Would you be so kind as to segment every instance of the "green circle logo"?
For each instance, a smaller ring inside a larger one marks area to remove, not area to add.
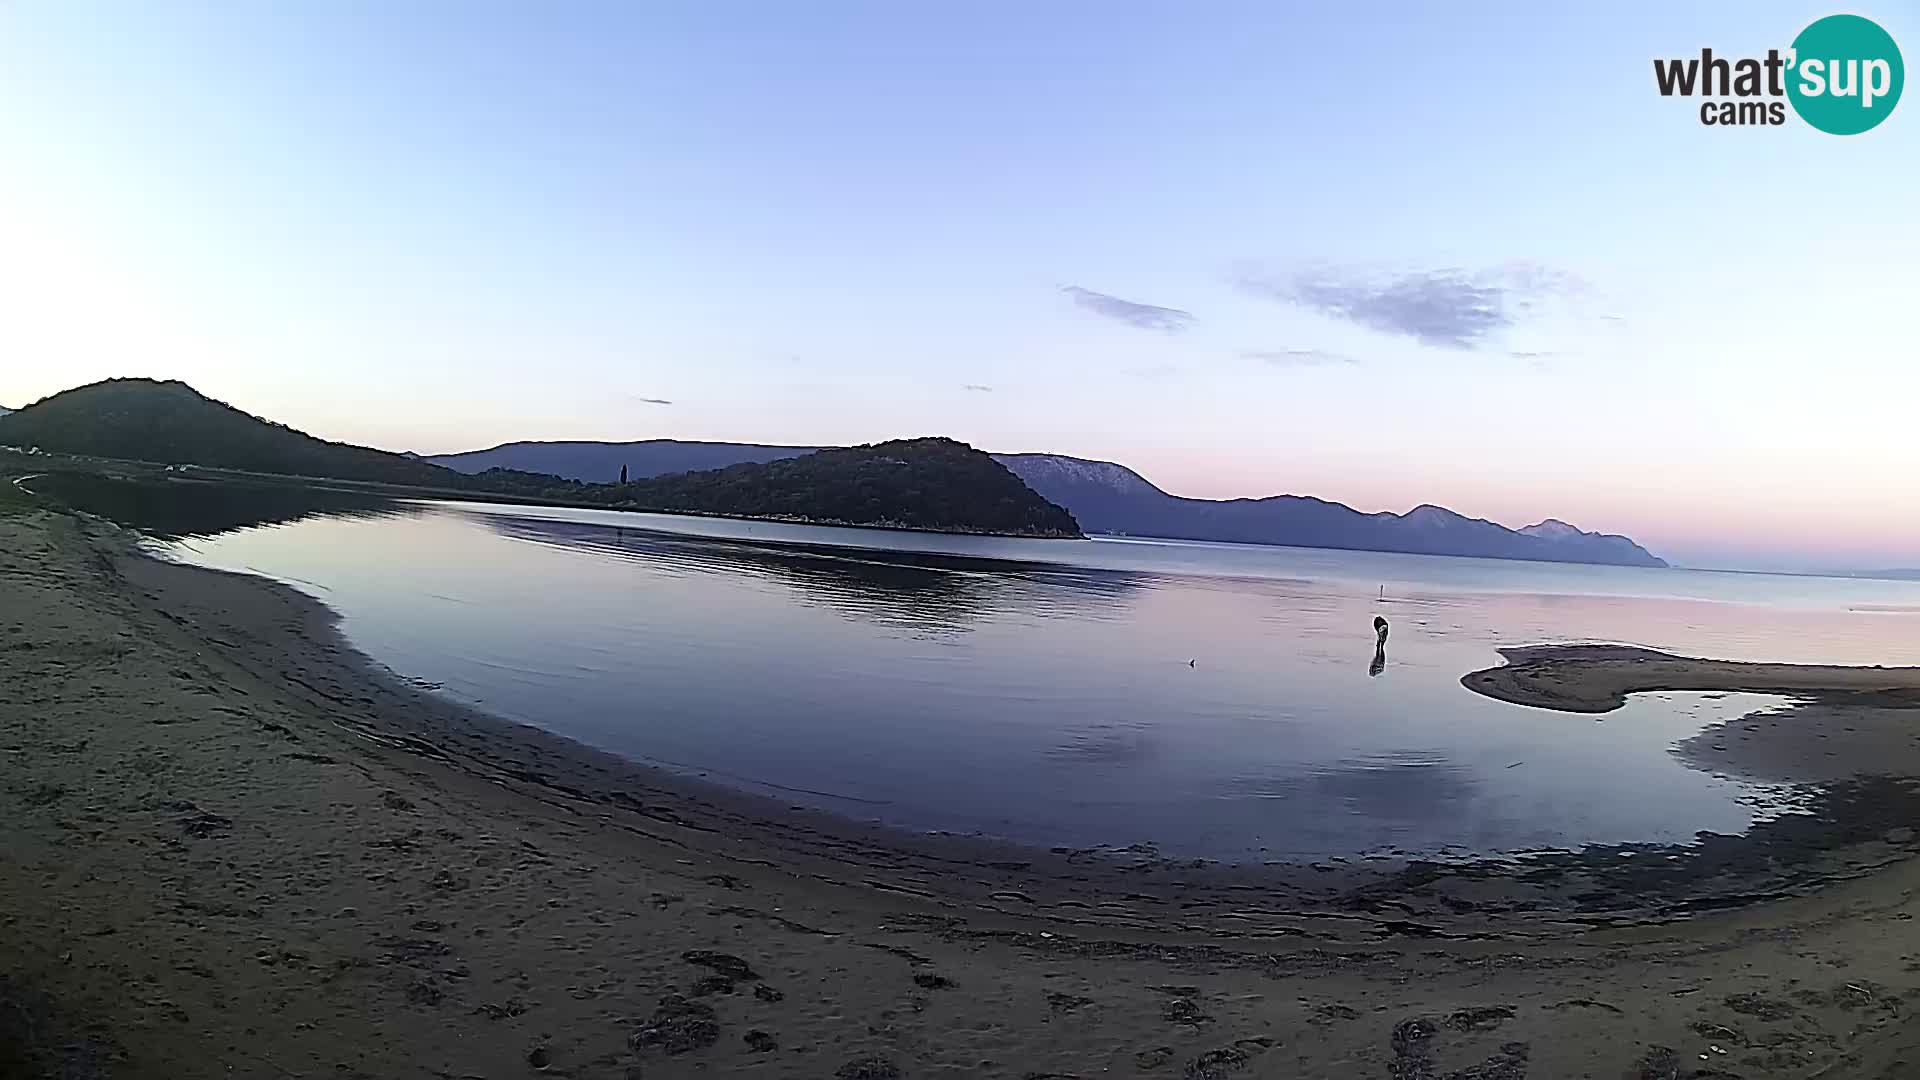
[[[1827,16],[1809,25],[1793,41],[1787,92],[1793,108],[1807,123],[1824,132],[1840,135],[1860,134],[1878,125],[1890,114],[1900,97],[1904,83],[1904,69],[1900,51],[1890,35],[1875,22],[1855,14]]]

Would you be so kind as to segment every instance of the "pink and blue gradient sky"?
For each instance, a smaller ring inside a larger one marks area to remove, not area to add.
[[[1549,515],[1636,537],[1668,557],[1698,565],[1803,567],[1920,565],[1912,298],[1920,294],[1919,101],[1854,139],[1805,128],[1706,129],[1690,104],[1654,93],[1653,57],[1764,54],[1831,9],[1806,3],[1547,5],[1027,3],[272,4],[16,0],[0,17],[0,405],[116,374],[183,378],[209,394],[326,437],[441,452],[524,438],[699,438],[834,444],[942,432],[993,450],[1042,450],[1123,461],[1175,493],[1212,497],[1308,492],[1376,511],[1432,501],[1517,526]],[[1884,3],[1860,10],[1920,49],[1915,10]]]

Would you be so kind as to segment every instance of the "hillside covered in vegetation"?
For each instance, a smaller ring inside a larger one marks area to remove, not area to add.
[[[62,454],[388,485],[563,504],[1026,536],[1080,536],[1072,515],[1043,499],[989,455],[950,439],[928,438],[822,451],[782,461],[660,476],[628,484],[592,484],[539,473],[497,468],[469,475],[406,455],[320,439],[206,397],[180,381],[116,379],[68,390],[0,418],[0,444]]]
[[[183,382],[142,379],[113,379],[68,390],[0,418],[0,443],[66,454],[416,486],[453,487],[460,477],[450,470],[402,455],[343,443],[325,441],[207,398]]]
[[[951,531],[1051,537],[1078,537],[1082,533],[1072,514],[1038,496],[994,457],[950,438],[923,438],[820,451],[770,462],[741,464],[721,469],[653,477],[623,485],[594,485],[596,500],[610,495],[613,505],[644,509],[767,517]]]

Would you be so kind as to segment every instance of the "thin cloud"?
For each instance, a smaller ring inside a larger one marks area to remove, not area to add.
[[[969,383],[962,386],[962,390],[973,392],[984,392],[989,393],[994,391],[993,387],[988,385]]]
[[[1524,360],[1541,360],[1550,358],[1557,355],[1550,351],[1520,351],[1516,350],[1509,353],[1512,358]]]
[[[1318,366],[1355,363],[1354,358],[1337,352],[1314,348],[1287,348],[1274,350],[1245,350],[1240,354],[1245,358],[1280,366]]]
[[[1508,288],[1517,306],[1522,310],[1531,310],[1545,299],[1553,297],[1583,297],[1592,295],[1594,290],[1591,284],[1583,278],[1570,272],[1528,260],[1512,260],[1493,272]]]
[[[1130,301],[1070,284],[1061,288],[1077,306],[1107,318],[1141,329],[1172,333],[1182,333],[1196,321],[1192,314],[1183,310]]]
[[[663,406],[670,406],[675,403],[671,400],[662,398],[628,395],[629,399],[636,402],[644,404]]]
[[[1585,291],[1586,286],[1574,276],[1529,263],[1514,263],[1497,269],[1474,272],[1451,268],[1382,274],[1348,268],[1319,266],[1276,273],[1245,267],[1236,275],[1239,286],[1250,294],[1308,309],[1384,333],[1410,337],[1424,344],[1460,350],[1476,350],[1535,311],[1544,299]]]

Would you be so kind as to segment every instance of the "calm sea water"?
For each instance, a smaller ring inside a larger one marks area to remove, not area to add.
[[[394,669],[491,711],[632,758],[866,820],[1072,847],[1155,845],[1165,854],[1245,861],[1400,853],[1463,855],[1602,842],[1690,840],[1697,831],[1739,832],[1783,793],[1686,769],[1668,749],[1703,726],[1773,703],[1746,695],[1669,694],[1641,698],[1601,721],[1493,702],[1459,687],[1460,674],[1498,662],[1498,645],[1608,639],[1727,658],[1909,664],[1920,651],[1920,584],[1544,564],[1139,540],[1029,541],[777,525],[654,515],[415,502],[377,512],[355,509],[173,541],[168,550],[189,563],[261,573],[307,590],[339,611],[352,643]],[[1393,623],[1383,667],[1375,661],[1374,616]]]

